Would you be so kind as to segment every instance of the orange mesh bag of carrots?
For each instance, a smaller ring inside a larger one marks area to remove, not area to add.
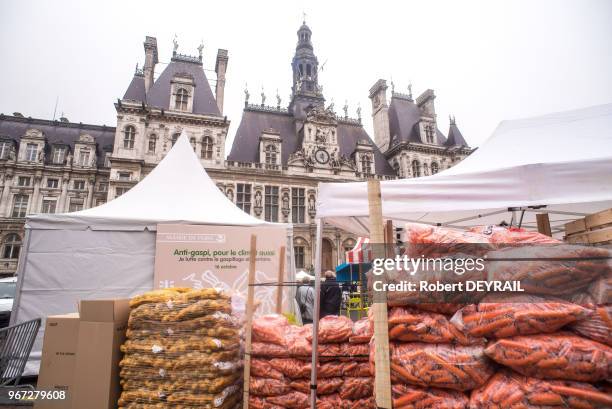
[[[446,316],[437,313],[420,311],[413,308],[401,307],[393,307],[389,312],[388,322],[390,327],[389,334],[389,339],[406,342],[447,343],[456,343],[462,345],[467,345],[484,344],[484,338],[475,338],[465,334],[455,326],[451,324]]]
[[[294,391],[281,396],[275,396],[267,398],[266,400],[269,404],[276,405],[286,408],[293,409],[301,409],[309,407],[309,395],[298,391]]]
[[[562,242],[549,236],[533,231],[528,231],[522,228],[495,226],[490,225],[488,226],[479,226],[471,228],[467,231],[474,233],[484,235],[491,243],[500,244],[521,244],[525,243],[536,244],[557,244]]]
[[[612,304],[607,305],[592,306],[592,314],[586,318],[571,324],[570,328],[575,332],[583,336],[610,346],[612,346]]]
[[[291,379],[306,378],[310,377],[311,371],[311,361],[306,361],[300,360],[293,358],[288,358],[282,359],[276,358],[268,361],[268,363],[274,370]]]
[[[353,333],[353,323],[351,319],[345,316],[336,316],[330,315],[322,318],[319,322],[319,342],[324,344],[327,343],[338,343],[347,342],[349,338]],[[312,336],[307,338],[311,341]]]
[[[327,395],[335,393],[339,391],[343,383],[343,378],[326,378],[322,379],[317,379],[317,395]],[[289,382],[292,389],[308,394],[310,393],[310,379],[300,379]]]
[[[352,334],[349,338],[349,343],[369,343],[373,335],[373,329],[370,322],[369,318],[365,317],[353,323],[353,329]]]
[[[343,344],[338,344],[340,348],[338,356],[340,360],[347,361],[367,361],[369,354],[369,344],[361,344],[341,343]]]
[[[442,344],[408,343],[391,343],[391,369],[392,375],[403,383],[411,384],[420,386],[450,389],[461,391],[473,389],[484,384],[494,371],[492,363],[485,354],[483,346],[457,346]]]
[[[369,397],[373,395],[374,381],[372,377],[362,377],[354,378],[348,377],[343,379],[343,381],[339,389],[339,395],[342,399],[349,400],[360,399]]]
[[[266,360],[258,358],[253,358],[251,361],[250,374],[255,377],[262,378],[269,378],[273,379],[282,380],[283,378],[283,373],[276,369],[271,365],[271,361]]]
[[[599,304],[612,304],[612,274],[609,273],[608,276],[599,279],[590,284],[587,290],[588,294],[592,297],[594,303]]]
[[[513,408],[528,409],[608,409],[612,407],[612,395],[600,391],[589,383],[562,381],[553,381],[527,377],[508,371],[500,371],[492,377],[486,385],[472,392],[470,400],[470,409],[509,409]]]
[[[290,392],[291,390],[289,383],[284,380],[273,379],[269,378],[264,378],[250,377],[249,384],[249,393],[258,396],[274,396],[283,395]]]
[[[401,384],[393,384],[392,389],[393,405],[394,409],[467,409],[469,400],[463,392],[430,388],[423,388],[411,385]]]
[[[506,338],[518,335],[525,335],[543,333],[551,333],[568,324],[584,318],[590,314],[590,310],[563,300],[547,299],[541,297],[528,295],[516,295],[508,296],[492,295],[486,297],[480,304],[467,306],[457,312],[451,319],[451,323],[464,333],[468,334],[474,337],[483,337]]]
[[[520,336],[509,339],[498,340],[486,348],[485,352],[491,359],[524,375],[545,379],[559,379],[576,381],[595,382],[612,377],[612,349],[606,345],[566,332],[562,333]]]
[[[609,274],[612,266],[609,259],[611,251],[602,248],[563,244],[539,246],[527,245],[516,247],[505,248],[488,253],[486,267],[489,281],[520,281],[522,288],[527,292],[533,294],[558,295],[566,295],[573,294],[587,287],[593,281],[600,277]]]
[[[251,346],[251,355],[261,357],[276,357],[283,358],[291,356],[287,347],[274,344],[270,344],[261,342],[253,342]]]
[[[271,315],[266,315],[253,320],[252,327],[252,338],[253,342],[257,342],[270,343],[278,345],[285,345],[285,336],[286,330],[289,326],[288,320],[285,316],[278,314],[269,314]]]
[[[477,249],[486,250],[494,248],[489,243],[489,238],[482,234],[462,230],[416,223],[405,223],[405,231],[404,242],[414,245],[418,245],[418,256],[428,252],[429,247],[433,253],[442,250],[445,254],[454,253],[460,253],[466,250],[469,253],[473,253]],[[425,245],[435,245],[430,247]],[[474,246],[475,244],[480,246]]]
[[[373,397],[351,400],[342,399],[338,394],[334,394],[330,395],[325,395],[317,398],[317,409],[376,409],[377,407],[375,400]]]
[[[251,395],[249,397],[249,409],[285,409],[283,406],[275,405],[267,402],[265,398],[264,398]]]
[[[369,362],[360,362],[350,361],[348,362],[343,362],[343,376],[350,377],[364,377],[373,376],[373,373],[371,371]]]

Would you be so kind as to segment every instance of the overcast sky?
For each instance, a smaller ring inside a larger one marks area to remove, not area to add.
[[[415,97],[427,88],[435,89],[439,129],[447,133],[449,113],[455,115],[462,133],[473,147],[482,143],[502,119],[511,119],[612,102],[612,0],[469,1],[286,1],[118,1],[6,0],[0,2],[0,112],[9,114],[18,111],[27,116],[51,119],[58,96],[57,117],[61,112],[73,122],[116,125],[114,102],[122,96],[133,75],[135,65],[144,63],[143,43],[145,35],[157,36],[160,62],[170,61],[173,35],[178,35],[180,53],[197,55],[197,47],[203,39],[205,69],[213,70],[218,47],[230,50],[225,97],[225,113],[231,121],[230,140],[240,121],[247,82],[252,101],[259,102],[262,85],[269,102],[275,103],[276,88],[287,104],[291,85],[291,62],[303,13],[313,33],[312,38],[320,64],[327,62],[319,77],[327,102],[334,100],[337,113],[348,99],[350,117],[361,103],[365,127],[373,137],[368,90],[378,78],[393,79],[397,91],[404,91],[411,81]],[[166,65],[160,63],[155,71],[158,75]],[[208,79],[214,81],[215,73],[207,71]]]

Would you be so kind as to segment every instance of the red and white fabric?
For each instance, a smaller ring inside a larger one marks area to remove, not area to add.
[[[370,242],[369,238],[365,237],[359,237],[355,246],[352,250],[346,252],[346,259],[347,263],[352,264],[356,264],[360,263],[369,262],[372,258],[372,250],[369,244]]]

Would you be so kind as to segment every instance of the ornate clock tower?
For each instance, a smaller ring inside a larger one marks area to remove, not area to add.
[[[292,61],[293,82],[292,89],[292,99],[288,109],[296,119],[305,119],[308,106],[323,106],[325,100],[322,93],[322,88],[318,83],[318,60],[314,53],[311,38],[312,32],[305,22],[304,22],[297,32],[298,37],[298,41],[295,54]]]

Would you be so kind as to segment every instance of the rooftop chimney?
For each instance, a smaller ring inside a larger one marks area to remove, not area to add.
[[[154,81],[154,72],[155,66],[158,62],[158,55],[157,42],[155,37],[146,36],[144,44],[145,56],[145,62],[143,70],[144,71],[145,87],[145,91],[147,94]]]
[[[217,57],[216,60],[215,71],[217,75],[217,80],[215,93],[216,101],[220,112],[223,116],[224,94],[225,76],[228,60],[228,51],[223,49],[218,49]]]
[[[13,115],[14,117],[18,117],[22,118],[24,117],[22,113],[18,112],[14,112]]]

